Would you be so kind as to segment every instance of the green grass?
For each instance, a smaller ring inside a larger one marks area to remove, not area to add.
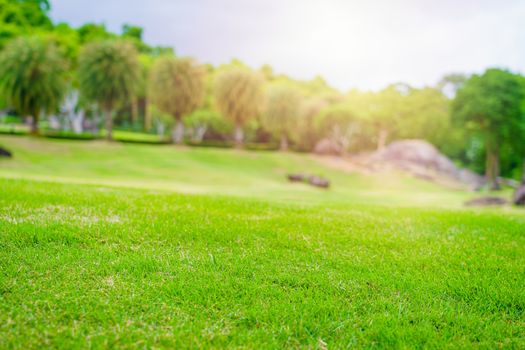
[[[17,124],[14,123],[10,124],[6,124],[0,123],[0,134],[5,134],[24,135],[29,134],[29,127],[25,125]]]
[[[347,348],[524,348],[525,340],[525,213],[519,210],[473,210],[461,208],[461,201],[471,194],[441,189],[431,184],[394,174],[386,179],[340,172],[326,167],[308,155],[134,145],[109,145],[99,142],[78,142],[1,136],[0,143],[14,151],[15,159],[0,162],[0,348],[256,348]],[[285,183],[283,175],[292,169],[320,173],[333,179],[333,189],[326,191]]]
[[[109,145],[104,141],[78,141],[39,139],[0,135],[0,143],[13,151],[15,159],[0,164],[0,177],[130,187],[174,191],[186,193],[230,195],[254,198],[311,203],[355,203],[412,206],[419,205],[449,207],[462,207],[465,200],[477,194],[455,190],[448,190],[428,182],[399,174],[371,174],[349,173],[323,166],[316,158],[306,154],[282,154],[278,152],[260,152],[192,147],[176,147],[172,145],[141,145],[116,143]],[[288,172],[300,172],[324,176],[332,181],[332,189],[325,191],[303,184],[290,184],[285,180]]]

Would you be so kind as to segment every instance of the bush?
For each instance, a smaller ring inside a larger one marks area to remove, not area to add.
[[[100,137],[97,136],[99,135],[95,135],[91,133],[76,133],[69,131],[47,131],[43,133],[43,137],[44,136],[48,138],[62,139],[75,140],[94,140]]]

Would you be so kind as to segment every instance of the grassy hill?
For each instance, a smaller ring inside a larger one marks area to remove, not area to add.
[[[300,202],[304,204],[321,203],[356,203],[413,206],[449,206],[460,207],[466,198],[472,197],[473,193],[447,189],[423,180],[418,180],[402,174],[372,174],[350,173],[328,167],[311,155],[290,153],[242,151],[237,150],[189,147],[175,147],[171,145],[153,146],[115,143],[110,145],[103,141],[72,141],[41,139],[11,136],[0,136],[0,142],[13,151],[15,155],[14,159],[0,163],[0,177],[130,187],[191,193],[240,196],[263,199]],[[286,173],[299,172],[327,177],[332,183],[332,188],[327,191],[301,184],[290,184],[286,179]]]
[[[286,154],[225,150],[41,140],[22,137],[0,137],[0,143],[12,149],[16,158],[0,162],[0,348],[227,348],[521,348],[525,347],[525,217],[520,210],[464,210],[460,203],[472,194],[442,188],[397,174],[388,177],[345,173],[325,166],[309,155]],[[333,188],[328,191],[285,182],[287,171],[304,171],[326,176],[333,181]]]

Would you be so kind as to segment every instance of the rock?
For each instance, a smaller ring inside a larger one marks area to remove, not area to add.
[[[344,152],[343,148],[336,142],[330,139],[326,138],[321,140],[315,145],[314,149],[314,153],[320,155],[334,155],[339,156],[343,154]]]
[[[463,183],[468,184],[472,190],[478,191],[482,189],[485,185],[486,181],[485,177],[482,176],[471,171],[467,169],[461,169],[459,172],[458,176],[458,180],[462,182]]]
[[[500,206],[505,205],[509,202],[505,199],[500,197],[479,197],[481,198],[476,198],[465,202],[466,207],[467,206]]]
[[[288,174],[287,177],[290,182],[305,182],[313,186],[319,187],[322,188],[329,188],[330,184],[329,180],[326,179],[321,177],[312,175],[308,176],[307,175],[298,173],[299,174]]]
[[[513,199],[513,203],[516,205],[523,206],[525,206],[525,184],[522,184],[515,192]]]
[[[382,150],[376,152],[370,156],[372,163],[384,163],[397,169],[408,172],[417,177],[421,177],[423,173],[426,180],[436,179],[444,177],[464,183],[474,190],[480,190],[486,183],[485,178],[467,169],[460,169],[448,158],[444,155],[434,146],[427,141],[413,139],[415,140],[404,140],[394,141]]]
[[[431,176],[427,174],[421,173],[415,173],[414,176],[419,179],[427,181],[434,181],[434,177]]]
[[[434,170],[441,173],[445,173],[454,177],[458,176],[459,171],[452,161],[438,151],[435,146],[423,140],[403,140],[399,141],[394,141],[381,151],[377,152],[376,157],[378,157],[385,161],[396,163],[400,166],[405,167],[412,165],[418,166]]]
[[[303,174],[288,174],[287,177],[289,181],[294,182],[303,182],[305,180],[306,176]]]
[[[308,182],[310,185],[322,188],[329,188],[330,184],[329,180],[325,179],[321,177],[315,176],[309,176],[308,178]]]
[[[12,153],[6,149],[1,147],[0,148],[0,157],[12,158]]]

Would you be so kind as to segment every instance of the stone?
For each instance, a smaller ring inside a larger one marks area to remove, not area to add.
[[[308,179],[308,183],[313,186],[323,188],[328,188],[330,187],[330,183],[329,180],[323,178],[318,176],[309,176]]]
[[[481,190],[486,184],[486,178],[467,169],[461,169],[459,172],[458,176],[458,180],[468,185],[472,190],[477,191]]]
[[[434,170],[441,173],[445,173],[457,178],[459,171],[452,161],[438,151],[437,148],[428,142],[423,140],[401,140],[399,141],[394,141],[385,148],[377,153],[376,157],[380,157],[382,160],[401,165],[399,166],[415,165]]]
[[[287,177],[289,181],[294,182],[303,182],[305,180],[306,176],[303,174],[288,174]]]
[[[397,169],[408,172],[417,177],[421,177],[421,174],[425,174],[426,179],[431,181],[430,177],[447,177],[468,185],[472,190],[479,190],[485,185],[486,181],[484,177],[466,169],[460,169],[448,158],[439,151],[435,146],[424,140],[413,139],[411,140],[401,140],[392,142],[382,150],[378,151],[371,155],[372,162],[385,163]]]
[[[525,184],[522,184],[515,192],[513,199],[513,203],[516,205],[523,206],[525,206]]]

